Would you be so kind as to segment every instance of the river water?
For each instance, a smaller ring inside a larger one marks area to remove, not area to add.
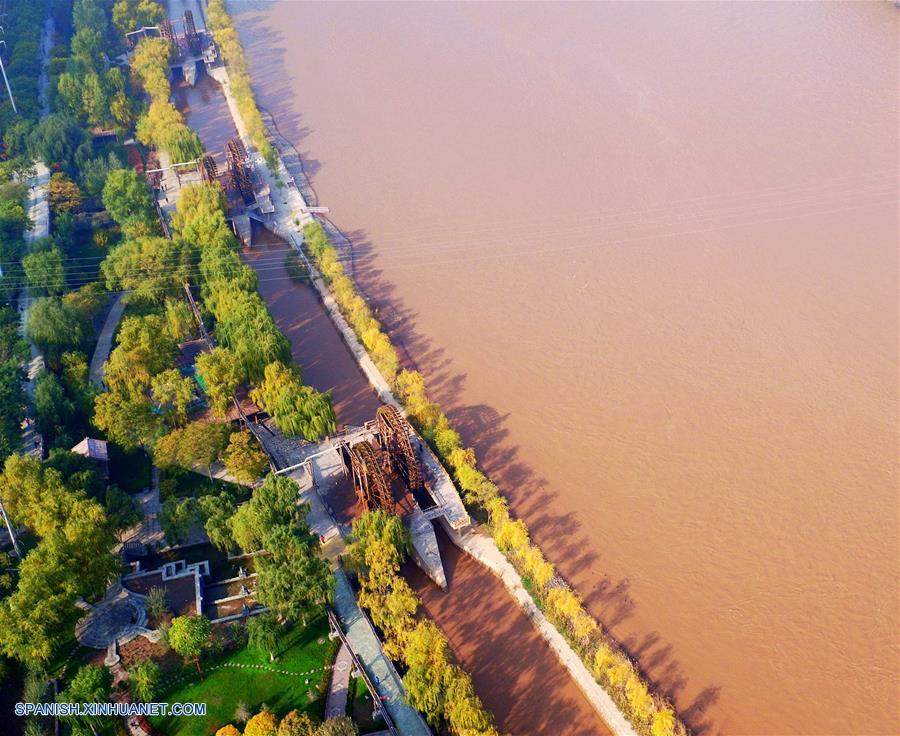
[[[709,733],[898,733],[898,208],[898,14],[890,3],[335,4],[232,2],[260,100],[305,157],[320,199],[356,244],[355,275],[485,464],[551,558],[697,729]]]

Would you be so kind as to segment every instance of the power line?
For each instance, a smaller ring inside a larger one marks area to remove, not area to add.
[[[872,203],[803,213],[780,217],[767,218],[681,231],[659,233],[623,238],[557,246],[546,248],[485,252],[460,258],[452,258],[440,260],[427,260],[391,265],[392,270],[413,268],[442,267],[457,263],[490,260],[494,259],[509,260],[515,258],[549,255],[580,250],[689,235],[697,235],[755,225],[792,220],[801,217],[838,213],[871,207]],[[257,278],[259,283],[265,283],[292,280],[293,276]],[[98,291],[97,294],[116,294],[133,292],[135,289]],[[362,269],[357,269],[357,273],[371,272],[380,273],[382,269],[378,267],[369,267]],[[180,290],[180,287],[156,287],[158,291]],[[273,266],[259,269],[264,272],[281,268]],[[13,287],[5,287],[0,290],[13,291]]]
[[[826,204],[815,198],[808,198],[802,201],[784,202],[776,206],[766,205],[706,213],[694,213],[676,220],[666,218],[614,224],[618,227],[646,227],[658,225],[670,226],[705,220],[713,220],[758,212],[786,212],[795,207],[808,207],[814,204]],[[458,238],[433,240],[419,240],[404,247],[396,247],[383,250],[382,254],[393,256],[423,252],[453,251],[470,249],[474,247],[508,243],[516,233],[505,233],[500,236],[475,242]],[[593,235],[599,228],[565,228],[553,227],[542,229],[529,228],[526,232],[532,239],[547,236],[561,237],[579,235]],[[105,260],[107,256],[65,259],[67,264],[75,262],[77,267],[66,269],[68,276],[93,276],[99,267],[99,262]],[[875,192],[859,192],[845,196],[844,201],[864,197],[870,199],[885,196],[894,196],[894,190]],[[177,255],[170,258],[157,259],[154,265],[180,267],[183,263],[183,256]],[[14,265],[3,270],[5,274],[24,276],[25,271],[21,263],[7,262]],[[256,262],[271,263],[283,259],[284,255],[279,253],[256,258]],[[793,216],[802,217],[819,212],[796,212]],[[200,266],[193,263],[186,265],[195,271]],[[347,263],[349,259],[339,256],[339,262]],[[877,199],[866,204],[878,204]]]
[[[514,224],[497,223],[472,229],[467,229],[450,226],[446,228],[431,228],[425,231],[407,230],[379,233],[382,239],[395,239],[438,234],[456,241],[463,235],[486,233],[511,234],[519,232],[533,232],[536,226],[547,222],[547,218],[542,218],[534,223],[523,223],[520,219]],[[571,224],[584,223],[606,224],[607,219],[611,219],[610,225],[625,224],[632,222],[659,222],[657,218],[649,220],[634,220],[650,212],[660,212],[663,220],[671,216],[665,211],[670,210],[672,218],[682,214],[675,205],[703,200],[704,198],[692,199],[678,200],[663,206],[641,210],[624,210],[577,218],[566,218],[566,222]],[[755,210],[759,208],[797,206],[806,203],[821,201],[818,196],[811,194],[806,195],[805,190],[810,192],[815,191],[815,187],[805,187],[794,196],[805,195],[800,199],[788,200],[777,203],[753,205],[749,207],[732,205],[728,208],[720,208],[706,214],[710,216],[725,215]],[[855,187],[845,191],[829,193],[828,197],[841,196],[866,196],[870,194],[891,193],[896,192],[896,177],[882,182],[859,183],[861,187],[879,187],[891,185],[890,189],[884,192],[868,192],[861,188]],[[91,261],[101,261],[107,256],[91,256],[68,260]],[[691,217],[704,216],[693,209],[682,211]],[[19,265],[14,261],[0,262],[4,268]],[[756,196],[770,196],[775,190],[760,193]],[[740,194],[720,195],[732,199]],[[883,172],[870,172],[869,176],[879,175]],[[616,222],[616,218],[625,218],[620,224]],[[418,242],[435,243],[436,241],[422,241]]]

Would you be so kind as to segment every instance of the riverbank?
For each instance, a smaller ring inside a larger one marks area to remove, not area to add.
[[[389,365],[396,373],[396,357],[392,361],[393,348],[387,353],[383,350],[381,362],[374,360],[358,340],[359,330],[354,330],[346,321],[344,312],[335,301],[335,296],[312,263],[307,260],[307,266],[314,284],[321,294],[324,303],[366,376],[381,400],[401,406],[391,391],[392,375],[384,376],[376,363]],[[549,622],[544,621],[545,627],[537,626],[582,689],[600,713],[618,713],[618,707],[603,690],[597,687],[595,681],[570,644],[559,634],[551,635]],[[279,187],[279,182],[290,181],[290,176],[284,163],[278,158],[277,179],[268,182],[273,192],[278,188],[283,189],[275,198],[276,212],[272,229],[300,244],[291,226],[309,224],[311,219],[300,191],[293,186]],[[240,119],[239,105],[233,96],[227,74],[224,70],[217,70],[215,76],[221,84],[236,127],[248,144],[251,142],[247,127]],[[626,734],[635,733],[621,713],[618,718],[610,719]],[[644,726],[648,729],[654,709],[649,711]],[[495,547],[492,557],[503,558],[500,550]],[[289,208],[287,212],[279,213],[279,202]],[[507,574],[519,575],[511,566]],[[372,324],[373,319],[369,316],[365,318]],[[620,657],[619,664],[628,662]],[[524,591],[521,580],[518,585]],[[527,615],[532,612],[523,608]],[[304,243],[309,238],[305,234]]]
[[[308,264],[313,283],[319,290],[323,304],[337,327],[364,375],[381,400],[399,405],[392,392],[389,383],[380,372],[341,313],[335,299],[313,265]],[[529,697],[527,690],[516,693],[504,692],[504,698],[524,699],[522,702],[543,700],[545,709],[551,716],[548,722],[557,724],[571,718],[573,712],[579,713],[578,722],[582,724],[584,735],[605,732],[606,728],[580,696],[574,697],[570,683],[567,692],[557,692],[558,697],[547,702],[548,693],[535,691]],[[270,182],[276,208],[275,230],[298,241],[295,219],[311,219],[297,216],[298,209],[302,209],[303,202],[299,192],[292,188],[279,188],[273,176]],[[487,687],[504,682],[509,678],[502,674],[518,664],[512,650],[508,650],[511,660],[507,661],[507,657],[497,655],[494,663],[482,669],[482,677],[475,682],[476,691],[482,691]],[[218,82],[222,83],[223,91],[237,131],[243,136],[247,137],[247,130],[240,119],[240,112],[235,100],[231,97],[227,76],[220,69],[216,74]],[[269,270],[271,263],[262,279],[272,278],[274,286],[270,288],[267,300],[272,299],[269,306],[278,321],[279,312],[273,305],[278,300],[276,293],[284,294],[292,288],[299,288],[286,279],[278,282]],[[505,601],[498,606],[505,620],[519,622],[530,628],[529,620],[524,611],[517,607],[516,603],[503,593]],[[533,661],[529,664],[545,669],[563,671],[550,652],[544,649],[544,653],[539,659],[547,658],[547,662]],[[473,632],[475,638],[490,638],[490,632],[481,627]],[[303,321],[301,314],[292,313],[289,318],[286,311],[283,316],[289,321]],[[299,201],[281,216],[278,211],[295,199]],[[283,181],[289,178],[280,160],[279,180]],[[561,710],[557,717],[551,717],[557,707]],[[556,733],[552,730],[541,730],[534,733]],[[481,575],[492,575],[482,568]],[[561,684],[565,679],[560,680],[558,674],[556,682]],[[333,359],[339,353],[328,356]],[[484,624],[473,620],[473,624]],[[262,161],[258,159],[257,164],[262,165]],[[255,256],[251,255],[250,264]],[[188,111],[188,123],[191,115]],[[263,288],[264,296],[267,289]],[[490,672],[490,677],[484,676]],[[281,273],[276,269],[275,274]],[[486,579],[482,586],[486,586]]]

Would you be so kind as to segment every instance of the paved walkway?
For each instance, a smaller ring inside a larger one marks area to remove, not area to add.
[[[39,102],[42,116],[48,115],[50,111],[47,91],[49,84],[49,78],[47,70],[50,60],[50,55],[53,47],[54,23],[52,15],[49,15],[46,19],[43,28],[41,40],[41,52],[42,70],[39,79]]]
[[[47,195],[47,186],[51,173],[42,161],[35,164],[36,174],[24,181],[29,190],[26,205],[26,213],[33,223],[33,228],[25,233],[26,249],[30,251],[36,241],[50,234],[50,213]],[[27,389],[29,397],[33,397],[33,381],[44,365],[42,356],[33,344],[30,349],[32,357],[28,367],[29,385]],[[25,337],[28,312],[34,300],[28,293],[27,287],[23,285],[20,289],[19,297],[20,313],[20,334]]]
[[[402,736],[418,736],[432,733],[419,714],[405,703],[405,691],[399,677],[384,652],[380,641],[371,625],[360,609],[347,577],[338,565],[338,557],[346,549],[342,531],[330,513],[315,488],[309,473],[299,468],[288,475],[298,483],[300,499],[310,505],[307,521],[311,531],[324,540],[323,553],[333,564],[337,581],[334,608],[353,651],[365,668]]]
[[[352,668],[352,659],[349,649],[342,643],[338,652],[332,672],[326,703],[326,719],[346,715],[350,675]]]
[[[25,233],[26,250],[30,250],[35,242],[49,234],[50,224],[50,213],[47,198],[47,185],[51,173],[41,161],[35,163],[36,174],[24,182],[29,189],[26,204],[26,213],[33,223],[33,229]],[[29,342],[30,358],[24,367],[27,377],[25,388],[29,403],[26,418],[22,425],[22,452],[42,457],[42,438],[36,429],[33,403],[36,380],[45,368],[44,356],[34,344]],[[28,314],[34,300],[29,294],[27,287],[24,285],[19,288],[18,300],[20,316],[19,333],[25,339]]]
[[[400,678],[390,661],[384,653],[379,640],[372,626],[358,606],[350,584],[343,570],[338,569],[336,573],[337,585],[333,606],[340,620],[352,648],[361,662],[382,698],[382,703],[386,708],[402,736],[428,736],[431,732],[419,713],[405,702],[405,691]]]
[[[96,346],[92,357],[89,376],[92,383],[101,390],[104,388],[103,381],[106,362],[111,351],[113,337],[124,312],[125,306],[123,299],[123,294],[117,294],[114,298],[103,326],[99,334]]]
[[[143,517],[141,522],[127,531],[123,541],[130,543],[140,543],[145,545],[151,550],[166,547],[165,537],[161,528],[159,517],[161,510],[161,503],[159,493],[159,468],[153,467],[152,471],[151,488],[139,494],[136,499]]]

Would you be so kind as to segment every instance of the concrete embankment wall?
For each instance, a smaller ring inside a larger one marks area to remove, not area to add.
[[[491,537],[476,531],[459,532],[452,529],[444,519],[440,518],[442,526],[453,543],[489,570],[501,580],[509,593],[531,621],[588,700],[616,736],[637,736],[636,731],[611,698],[598,683],[572,647],[537,606],[523,584],[520,575],[499,549]]]

